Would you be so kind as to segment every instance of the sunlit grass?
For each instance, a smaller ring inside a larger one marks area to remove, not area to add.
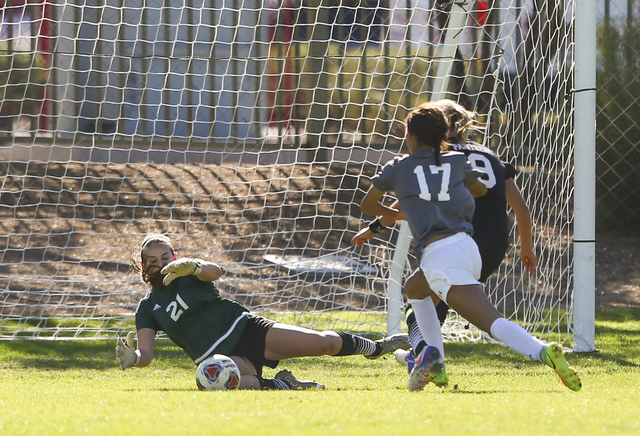
[[[186,434],[280,435],[285,434],[325,435],[330,434],[415,434],[417,428],[430,434],[592,434],[611,433],[634,434],[640,431],[640,418],[636,410],[640,402],[640,310],[599,312],[597,323],[597,346],[600,352],[568,355],[568,360],[581,372],[584,388],[576,393],[565,388],[551,369],[500,346],[488,344],[447,344],[446,349],[451,385],[442,391],[429,384],[420,394],[406,391],[407,372],[390,357],[371,361],[359,356],[290,359],[281,363],[280,368],[288,368],[300,378],[313,378],[328,386],[326,391],[267,391],[199,392],[194,383],[195,365],[169,341],[159,341],[151,367],[122,371],[115,362],[112,341],[0,341],[0,431],[9,434],[129,434],[133,435]],[[272,377],[276,371],[266,368],[265,377]]]

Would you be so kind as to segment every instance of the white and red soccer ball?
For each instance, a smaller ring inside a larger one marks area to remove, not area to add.
[[[202,361],[198,366],[196,373],[196,383],[199,389],[204,391],[217,390],[231,390],[238,389],[241,377],[239,369],[235,362],[227,356],[219,354],[214,355]]]

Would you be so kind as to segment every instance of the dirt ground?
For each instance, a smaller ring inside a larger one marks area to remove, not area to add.
[[[596,238],[596,302],[597,308],[620,307],[640,307],[640,236],[623,236],[600,234]]]
[[[258,262],[267,250],[289,250],[293,247],[304,247],[305,252],[331,250],[348,245],[351,237],[361,226],[359,201],[364,192],[361,176],[375,170],[364,165],[304,165],[263,168],[248,166],[241,170],[213,166],[107,165],[77,164],[21,165],[2,163],[3,181],[0,196],[0,246],[2,253],[0,286],[9,303],[15,290],[15,298],[23,298],[27,290],[31,295],[48,286],[29,279],[36,268],[40,276],[91,276],[93,268],[112,275],[111,284],[117,288],[119,276],[130,273],[127,256],[149,229],[150,221],[164,226],[153,230],[186,235],[179,242],[183,247],[198,246],[198,238],[215,236],[216,251],[238,254],[236,259],[227,259],[238,264]],[[620,236],[613,234],[597,234],[596,239],[596,308],[640,307],[640,236]],[[285,239],[283,229],[295,221],[295,232]],[[101,295],[110,290],[107,283],[101,282],[99,289],[89,291]]]

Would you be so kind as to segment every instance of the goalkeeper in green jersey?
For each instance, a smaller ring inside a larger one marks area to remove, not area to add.
[[[162,331],[177,345],[183,349],[196,364],[214,354],[227,355],[234,360],[241,372],[241,389],[298,389],[323,388],[318,382],[297,380],[288,370],[279,371],[273,380],[262,378],[262,367],[276,368],[280,360],[297,357],[326,355],[341,356],[360,354],[372,359],[400,348],[408,349],[409,345],[407,334],[394,335],[375,341],[349,333],[330,331],[316,331],[292,325],[278,323],[252,313],[239,303],[221,296],[213,282],[224,274],[224,269],[213,262],[189,258],[179,258],[168,237],[158,234],[151,234],[144,239],[140,253],[140,260],[132,260],[133,269],[153,288],[140,302],[136,311],[135,318],[138,340],[134,348],[134,332],[130,332],[126,339],[116,338],[116,358],[123,369],[148,366],[153,357],[154,343],[157,332]]]

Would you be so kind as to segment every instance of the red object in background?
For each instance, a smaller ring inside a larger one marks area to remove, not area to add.
[[[31,26],[36,28],[30,32],[36,39],[36,43],[34,49],[45,59],[48,66],[50,66],[52,54],[53,40],[52,10],[50,1],[46,0],[0,0],[0,7],[2,10],[3,19],[8,13],[12,13],[20,12],[19,16],[25,16],[24,11],[26,7],[26,16],[30,17]],[[41,106],[38,119],[38,129],[47,130],[51,107],[51,103],[48,97],[50,92],[49,87],[47,86],[42,97]]]
[[[486,23],[488,15],[488,0],[478,0],[477,5],[477,18],[479,25],[484,26]]]
[[[269,119],[269,125],[273,127],[280,126],[285,128],[289,125],[295,100],[295,82],[294,63],[291,57],[291,43],[296,22],[297,7],[293,0],[283,0],[281,6],[276,3],[271,5],[272,9],[269,22],[270,28],[269,40],[270,44],[270,55],[274,58],[267,62],[273,67],[273,71],[267,76],[268,98],[270,110]]]

